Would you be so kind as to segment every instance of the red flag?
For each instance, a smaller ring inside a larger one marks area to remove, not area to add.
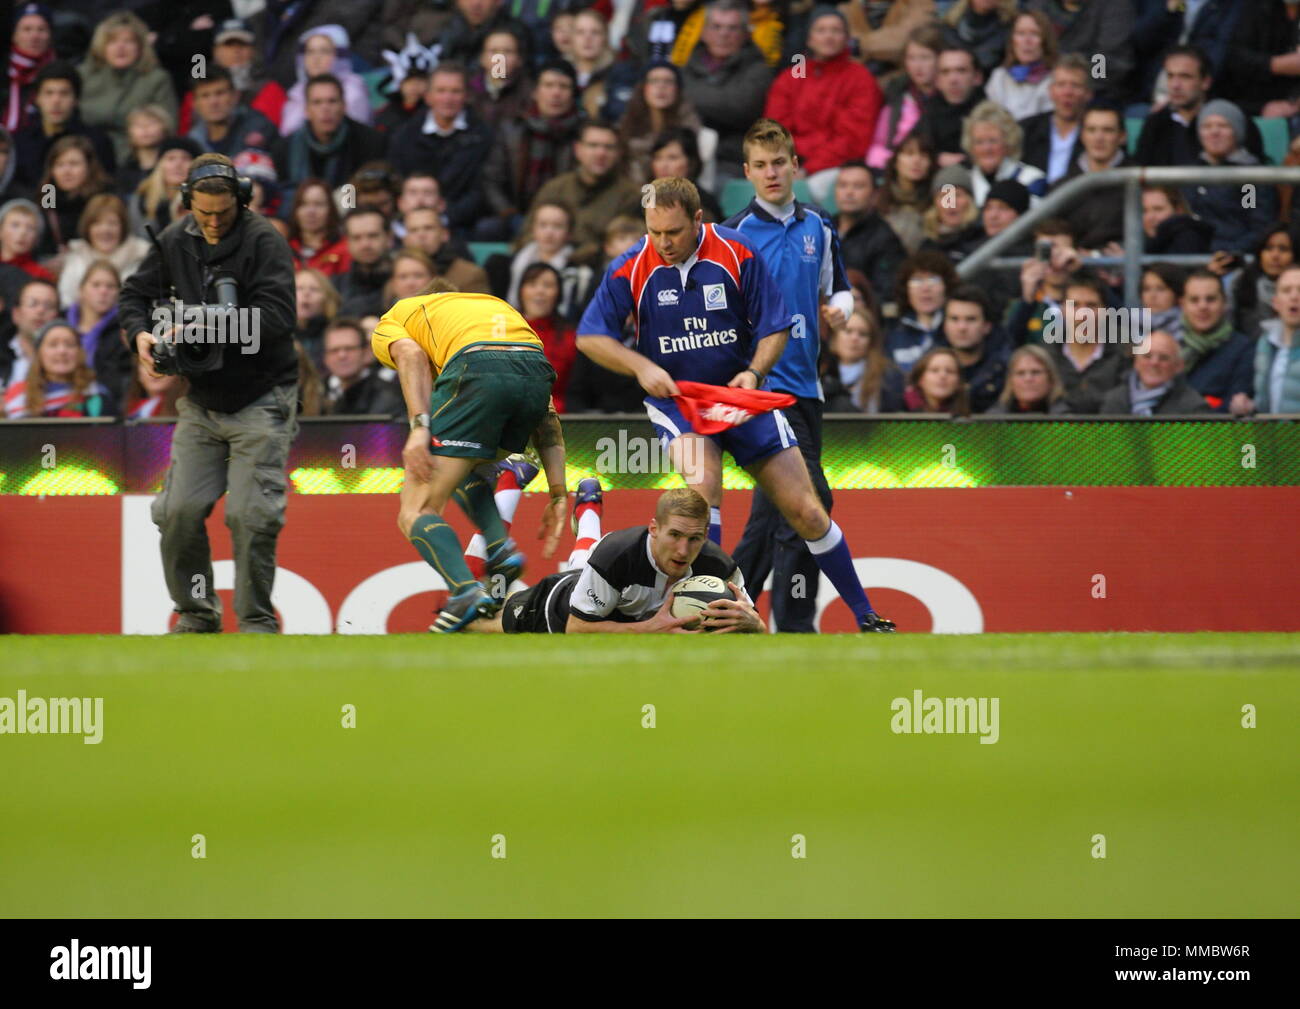
[[[673,397],[696,433],[707,435],[715,434],[740,425],[763,413],[792,405],[797,401],[793,395],[734,387],[726,387],[686,381],[676,381],[681,394]]]

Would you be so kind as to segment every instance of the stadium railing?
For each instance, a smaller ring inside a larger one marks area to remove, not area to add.
[[[1140,305],[1141,272],[1144,263],[1171,260],[1170,256],[1144,254],[1143,249],[1141,190],[1146,185],[1239,185],[1249,183],[1280,184],[1300,184],[1300,167],[1262,166],[1210,167],[1205,166],[1123,167],[1081,175],[1054,190],[1004,231],[985,242],[955,267],[959,276],[966,280],[985,269],[1019,270],[1025,257],[1000,257],[1001,252],[1032,237],[1034,227],[1040,220],[1059,216],[1089,194],[1102,189],[1123,185],[1125,192],[1123,244],[1125,256],[1087,260],[1090,265],[1123,265],[1125,304]],[[1198,258],[1201,263],[1208,259],[1209,255]]]

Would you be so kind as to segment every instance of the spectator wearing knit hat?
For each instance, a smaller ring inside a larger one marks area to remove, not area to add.
[[[33,110],[31,104],[36,76],[42,69],[57,57],[52,44],[52,15],[45,5],[37,3],[26,3],[14,10],[13,30],[11,35],[8,74],[9,85],[6,103],[0,125],[12,132],[24,126]]]
[[[979,219],[979,213],[973,199],[971,173],[962,166],[953,165],[938,172],[931,185],[932,200],[931,205],[922,216],[922,226],[925,236],[920,249],[941,252],[955,265],[972,252],[985,238]]]
[[[980,244],[1004,231],[1030,208],[1030,193],[1022,184],[1008,178],[994,183],[989,190],[980,213],[983,236]],[[970,277],[969,281],[984,290],[991,307],[991,318],[1001,320],[1007,305],[1019,295],[1019,284],[1015,274],[1005,271],[986,269]],[[1027,256],[1031,251],[1031,241],[1026,239],[1003,251],[1002,256],[1012,257]]]
[[[348,33],[340,24],[324,24],[309,29],[300,35],[297,65],[297,79],[288,92],[279,121],[279,131],[287,137],[307,122],[308,84],[320,76],[331,75],[339,82],[347,118],[368,125],[373,117],[368,88],[365,82],[352,68],[349,56],[350,40]]]
[[[1240,185],[1208,185],[1203,183],[1183,188],[1188,204],[1193,213],[1211,225],[1214,231],[1210,246],[1217,250],[1246,250],[1254,247],[1278,217],[1278,200],[1275,186],[1261,183],[1255,184],[1253,206],[1243,206],[1243,193]],[[1200,155],[1201,163],[1213,166],[1249,166],[1260,164],[1259,158],[1242,146],[1245,131],[1246,117],[1238,106],[1226,100],[1216,99],[1205,104],[1198,115],[1196,124],[1202,148]]]

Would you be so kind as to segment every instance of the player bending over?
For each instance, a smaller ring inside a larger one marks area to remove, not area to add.
[[[858,578],[848,545],[816,493],[790,424],[779,410],[763,413],[718,435],[697,435],[672,397],[678,395],[677,379],[756,390],[781,358],[791,323],[780,292],[746,237],[735,231],[702,222],[698,190],[689,180],[661,178],[653,181],[653,195],[645,214],[648,235],[612,262],[579,325],[578,348],[599,364],[615,372],[634,375],[648,395],[645,408],[678,473],[711,505],[710,539],[721,542],[722,452],[727,451],[747,470],[811,552],[820,570],[830,579],[864,632],[893,632],[894,624],[874,612]],[[637,323],[637,351],[622,345],[622,326],[630,312]]]
[[[593,479],[580,482],[575,513],[579,537],[568,571],[547,576],[535,585],[509,597],[498,616],[469,624],[469,631],[507,633],[598,633],[699,632],[686,627],[694,620],[671,615],[671,587],[691,575],[712,575],[724,580],[736,594],[736,600],[715,600],[701,613],[713,633],[762,633],[766,629],[743,586],[743,577],[735,562],[707,537],[710,507],[702,496],[687,488],[664,491],[648,526],[629,527],[600,538],[599,522],[601,502],[599,483]]]
[[[397,369],[412,428],[403,452],[405,472],[398,517],[400,531],[446,582],[451,596],[430,630],[443,633],[458,631],[477,618],[495,613],[501,604],[468,569],[457,535],[443,517],[452,495],[485,537],[485,573],[504,588],[522,572],[526,559],[508,535],[494,501],[491,476],[474,470],[524,449],[532,437],[551,490],[538,538],[544,538],[543,556],[551,557],[557,545],[567,506],[563,436],[549,394],[556,375],[544,355],[540,339],[516,310],[493,296],[458,292],[436,282],[430,293],[398,301],[381,320],[371,339],[376,358]]]

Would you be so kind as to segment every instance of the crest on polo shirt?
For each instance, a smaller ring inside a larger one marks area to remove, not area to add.
[[[703,295],[706,310],[725,310],[727,306],[725,284],[703,284]]]
[[[813,235],[809,233],[803,234],[804,254],[808,256],[815,256],[816,252],[815,241]]]

